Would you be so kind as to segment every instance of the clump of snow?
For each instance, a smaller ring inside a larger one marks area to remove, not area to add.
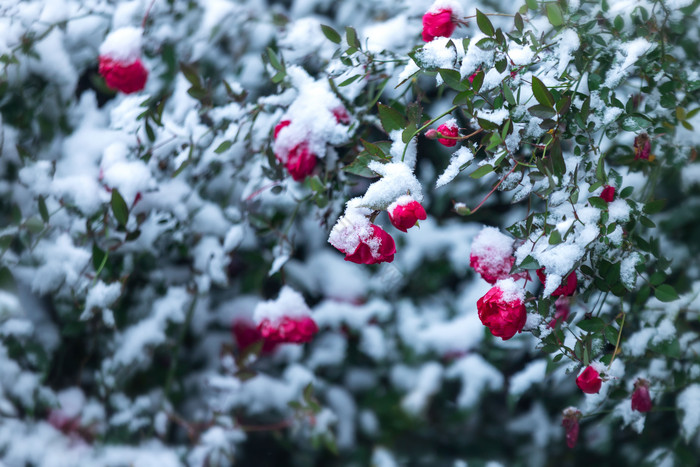
[[[522,370],[511,377],[509,387],[509,394],[519,397],[532,386],[543,381],[545,377],[547,364],[546,360],[538,360],[531,362]]]
[[[259,303],[256,307],[253,314],[253,319],[258,323],[267,318],[272,321],[280,319],[284,317],[300,317],[309,316],[311,312],[302,295],[290,287],[285,285],[281,290],[277,299]]]
[[[482,357],[477,354],[472,354],[461,358],[453,363],[445,372],[446,379],[459,379],[462,385],[460,393],[457,400],[457,404],[460,408],[467,409],[473,408],[479,401],[481,393],[487,389],[495,391],[502,389],[504,382],[504,378],[500,371],[495,368]]]
[[[342,252],[350,253],[354,252],[362,241],[370,238],[373,232],[371,225],[367,216],[372,212],[366,208],[358,208],[349,206],[343,217],[339,218],[331,231],[328,239],[329,243]]]
[[[107,56],[116,61],[122,62],[126,64],[130,64],[140,57],[141,53],[143,30],[135,27],[123,27],[111,32],[105,39],[99,50],[100,55]]]
[[[573,57],[573,53],[580,47],[580,41],[577,33],[571,29],[567,28],[559,32],[558,42],[559,46],[558,51],[558,57],[557,74],[562,75]]]
[[[525,292],[522,286],[518,285],[512,277],[508,277],[508,278],[500,280],[496,282],[495,287],[498,287],[502,293],[503,301],[508,302],[516,301],[517,300],[521,302],[525,299]]]
[[[412,170],[407,164],[400,162],[394,162],[385,164],[375,161],[368,163],[368,168],[373,171],[382,176],[382,178],[371,185],[363,196],[350,201],[347,206],[359,206],[375,210],[386,210],[390,204],[403,195],[410,194],[417,202],[423,201],[422,185],[416,178]]]
[[[681,428],[684,439],[687,443],[694,437],[700,427],[700,384],[692,384],[681,392],[678,396],[676,405],[682,414],[681,423]]]
[[[473,160],[474,156],[471,150],[467,146],[463,146],[456,150],[451,157],[449,165],[436,181],[436,189],[451,182],[459,173],[461,168]]]
[[[473,240],[471,244],[471,251],[470,255],[478,258],[480,264],[486,269],[497,270],[512,257],[514,239],[502,233],[497,227],[485,226]]]
[[[633,66],[638,60],[652,48],[652,44],[643,37],[638,37],[631,41],[620,45],[616,55],[615,63],[606,76],[604,87],[615,88],[625,77],[630,72],[629,68]]]

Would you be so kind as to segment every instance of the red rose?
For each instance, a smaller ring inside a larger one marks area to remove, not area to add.
[[[384,230],[375,224],[371,224],[372,233],[367,239],[361,239],[356,249],[351,253],[343,251],[346,255],[345,260],[360,264],[374,264],[384,262],[392,262],[396,251],[395,243],[392,237]]]
[[[566,435],[566,443],[569,448],[573,449],[576,445],[579,433],[579,420],[581,416],[581,412],[571,406],[563,411],[562,425],[565,429]]]
[[[440,9],[435,12],[428,12],[424,15],[422,20],[423,26],[422,37],[425,42],[429,42],[438,37],[450,37],[456,28],[456,24],[453,20],[451,9],[447,8],[448,9]]]
[[[602,380],[598,372],[593,367],[589,365],[583,371],[577,378],[576,381],[577,386],[585,393],[590,394],[594,394],[599,392],[602,384]]]
[[[576,290],[577,286],[577,278],[576,273],[577,272],[573,271],[561,282],[565,282],[565,284],[561,285],[556,289],[552,292],[551,296],[569,296],[573,295]],[[536,271],[538,277],[543,285],[544,285],[546,281],[545,268],[543,267]]]
[[[300,143],[289,151],[285,165],[285,166],[295,181],[302,181],[312,173],[317,163],[317,157],[312,153],[310,151],[306,143]]]
[[[287,154],[286,160],[279,154],[275,154],[278,160],[284,163],[285,167],[295,181],[302,181],[313,172],[318,160],[316,156],[310,152],[307,142],[302,142],[293,147]],[[282,120],[276,126],[273,133],[273,138],[276,140],[280,132],[291,124],[291,120]]]
[[[651,411],[652,403],[648,387],[649,387],[649,383],[646,379],[639,378],[635,383],[635,389],[631,398],[631,408],[642,413]]]
[[[468,79],[471,85],[472,82],[473,83],[474,80],[481,69],[480,66],[474,73],[470,75]]]
[[[530,278],[527,272],[516,274],[511,276],[510,272],[515,261],[513,254],[513,239],[501,233],[497,228],[491,227],[485,227],[474,239],[471,246],[470,259],[470,266],[485,280],[491,284],[495,284],[498,280],[508,278],[510,275],[513,279]]]
[[[406,232],[410,228],[416,225],[419,220],[424,220],[427,218],[426,211],[420,203],[410,198],[403,200],[401,198],[388,207],[388,212],[392,225],[401,231]]]
[[[517,333],[522,331],[526,321],[526,309],[519,294],[513,291],[518,289],[513,279],[501,280],[481,298],[477,302],[478,316],[483,324],[488,327],[493,336],[499,337],[504,340],[510,339]]]
[[[344,107],[337,107],[332,110],[332,112],[336,120],[336,122],[344,125],[348,125],[349,124],[351,120],[349,115],[347,111]]]
[[[240,318],[233,321],[231,330],[239,350],[243,351],[251,345],[262,340],[264,341],[262,348],[261,353],[266,354],[270,353],[277,347],[278,343],[270,340],[264,339],[259,330],[251,320],[245,318],[241,319]]]
[[[645,133],[641,133],[634,139],[635,160],[641,159],[645,160],[649,160],[651,153],[651,145],[649,136]]]
[[[288,120],[281,120],[275,127],[273,134],[273,139],[277,139],[278,135],[282,129],[290,125],[292,121]]]
[[[560,323],[564,322],[568,317],[570,309],[569,303],[569,299],[563,297],[559,297],[555,302],[555,315],[553,320],[549,324],[549,328],[554,328]]]
[[[130,63],[123,62],[114,60],[110,57],[101,55],[99,58],[99,64],[98,71],[100,75],[104,77],[106,83],[109,88],[120,91],[126,94],[130,94],[142,90],[145,86],[148,76],[148,72],[139,58]]]
[[[615,192],[615,187],[609,185],[605,185],[603,190],[601,194],[600,193],[600,198],[604,200],[609,203],[613,201],[614,200]]]
[[[302,343],[309,342],[318,331],[318,327],[314,320],[308,316],[296,317],[283,316],[282,318],[274,320],[266,318],[259,323],[257,328],[261,336],[266,340],[275,344],[282,343]]]
[[[458,137],[458,128],[456,124],[451,125],[445,124],[441,124],[437,129],[438,132],[444,136],[453,137]],[[438,141],[443,145],[447,147],[453,147],[457,144],[457,140],[442,138],[438,138]]]

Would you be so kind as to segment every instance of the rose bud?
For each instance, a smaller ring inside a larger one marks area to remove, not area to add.
[[[634,159],[636,160],[641,159],[645,160],[649,160],[651,152],[651,146],[650,139],[647,133],[642,133],[635,137],[634,143],[635,155]]]
[[[388,212],[392,225],[403,232],[417,224],[418,220],[425,220],[427,216],[426,212],[422,205],[409,196],[405,195],[400,197],[388,207]]]
[[[500,279],[504,279],[510,276],[510,272],[515,261],[513,254],[513,239],[501,233],[497,228],[491,227],[484,227],[477,235],[472,242],[470,256],[470,266],[485,280],[491,284],[495,284]],[[530,277],[526,272],[511,276],[515,279]]]
[[[453,14],[453,10],[449,7],[439,7],[438,4],[443,2],[436,2],[423,17],[422,21],[423,25],[422,38],[425,42],[430,42],[437,37],[450,37],[454,31],[457,25]]]
[[[603,190],[601,194],[600,193],[600,198],[604,200],[609,203],[613,201],[614,200],[615,192],[615,187],[609,185],[605,185]]]
[[[645,379],[639,378],[635,383],[635,389],[631,398],[631,409],[643,413],[651,411],[652,403],[649,391],[649,382]]]
[[[517,333],[521,332],[526,322],[526,309],[523,302],[524,296],[522,288],[518,287],[512,278],[497,281],[495,286],[477,301],[478,316],[483,324],[488,327],[493,336],[500,337],[503,341],[511,338]]]
[[[346,255],[345,260],[359,264],[374,264],[384,262],[392,262],[396,251],[395,242],[389,234],[377,225],[371,224],[364,214],[365,210],[349,208],[346,212],[345,216],[340,218],[331,231],[328,241],[337,249]]]
[[[140,59],[141,51],[142,29],[130,27],[124,27],[111,32],[105,39],[99,50],[99,61],[98,72],[104,79],[108,87],[126,94],[137,92],[144,88],[148,77],[148,72]]]
[[[589,365],[583,371],[577,378],[576,381],[577,386],[585,393],[590,394],[594,394],[599,392],[602,384],[602,380],[598,372],[593,367]]]
[[[459,137],[459,129],[454,119],[451,120],[441,125],[437,128],[437,132],[443,136],[454,137]],[[443,138],[438,138],[438,142],[447,147],[453,147],[457,144],[458,140]]]
[[[562,412],[562,425],[565,429],[566,435],[566,443],[569,448],[573,449],[576,445],[579,433],[579,421],[582,413],[573,407],[569,407]]]
[[[315,154],[311,153],[307,143],[302,142],[285,151],[283,145],[275,146],[275,156],[280,162],[284,163],[285,167],[295,181],[302,181],[313,172],[318,160]],[[289,120],[282,120],[276,126],[273,133],[273,138],[276,140],[283,131],[293,123]]]

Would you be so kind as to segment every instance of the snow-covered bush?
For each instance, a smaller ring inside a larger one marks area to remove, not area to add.
[[[700,447],[700,282],[698,230],[700,223],[700,71],[698,0],[525,2],[444,0],[323,1],[183,0],[31,0],[0,2],[0,460],[6,465],[380,465],[566,465],[580,459],[620,464],[692,465]]]

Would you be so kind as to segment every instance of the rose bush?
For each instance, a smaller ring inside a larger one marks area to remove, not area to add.
[[[9,465],[439,465],[488,464],[565,465],[575,463],[693,465],[697,458],[700,387],[698,232],[700,90],[697,1],[598,2],[341,1],[184,1],[30,0],[0,5],[0,418],[0,462]]]

